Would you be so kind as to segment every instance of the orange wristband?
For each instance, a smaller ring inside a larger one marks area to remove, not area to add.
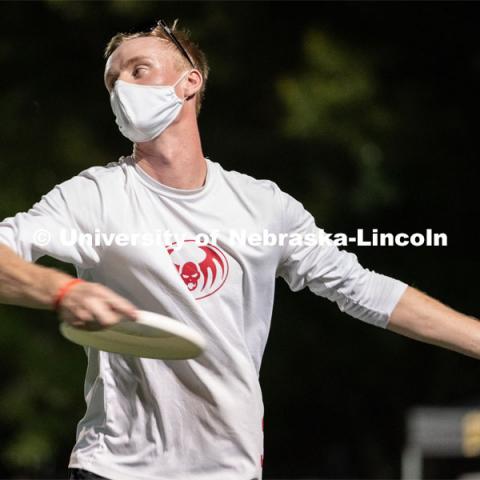
[[[71,288],[80,283],[84,283],[84,280],[79,278],[70,279],[67,283],[60,287],[56,295],[55,294],[54,303],[53,301],[54,310],[58,310],[60,304],[64,297],[68,292]]]

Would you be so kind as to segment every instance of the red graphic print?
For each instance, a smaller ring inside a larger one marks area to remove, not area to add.
[[[209,296],[218,291],[224,284],[229,272],[229,267],[227,259],[224,253],[216,246],[209,243],[199,245],[193,240],[186,240],[184,244],[179,248],[175,248],[175,244],[168,246],[167,249],[177,270],[188,289],[194,296],[198,300]]]

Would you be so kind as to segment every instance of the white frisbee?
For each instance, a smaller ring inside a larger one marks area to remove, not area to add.
[[[76,328],[64,322],[60,323],[60,331],[65,338],[77,344],[84,346],[90,346],[103,351],[156,359],[185,359],[197,357],[204,350],[206,343],[202,335],[190,327],[169,317],[148,311],[138,311],[138,316],[135,321],[125,320],[111,327],[96,331],[92,331]]]

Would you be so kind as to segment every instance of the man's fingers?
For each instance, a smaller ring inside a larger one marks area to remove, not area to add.
[[[116,300],[108,300],[108,303],[111,309],[122,316],[127,318],[131,320],[137,320],[137,309],[132,305],[128,302],[120,302]]]
[[[127,300],[101,284],[91,283],[83,283],[66,295],[60,307],[60,316],[63,320],[76,327],[91,330],[96,330],[114,325],[126,318],[133,320],[137,318],[137,308]]]
[[[75,323],[75,322],[71,324],[73,326],[80,329],[90,331],[98,331],[103,329],[106,328],[95,321],[89,321],[87,322],[79,323]]]
[[[110,307],[109,303],[102,300],[94,298],[90,298],[85,300],[85,304],[93,314],[96,322],[103,327],[107,327],[112,326],[119,322],[122,318],[122,315],[117,313]]]
[[[91,331],[103,329],[104,327],[96,321],[95,315],[90,309],[84,308],[80,306],[76,306],[74,310],[61,309],[60,314],[60,319],[74,327],[86,330],[91,330]]]
[[[137,317],[137,308],[127,300],[114,292],[105,287],[101,285],[98,285],[99,291],[102,295],[102,298],[107,301],[111,308],[116,312],[134,321]]]

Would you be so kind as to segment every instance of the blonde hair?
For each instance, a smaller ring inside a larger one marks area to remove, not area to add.
[[[204,97],[209,71],[209,67],[206,56],[202,50],[190,38],[190,32],[185,29],[180,29],[176,28],[178,19],[175,19],[170,29],[186,51],[187,51],[195,66],[201,73],[203,78],[203,83],[201,88],[196,94],[196,114],[199,115]],[[105,48],[104,55],[106,59],[125,41],[142,37],[154,37],[159,38],[168,42],[168,46],[175,54],[175,60],[174,65],[180,71],[192,66],[180,50],[171,39],[159,25],[158,25],[149,31],[130,33],[118,33],[112,37]]]

